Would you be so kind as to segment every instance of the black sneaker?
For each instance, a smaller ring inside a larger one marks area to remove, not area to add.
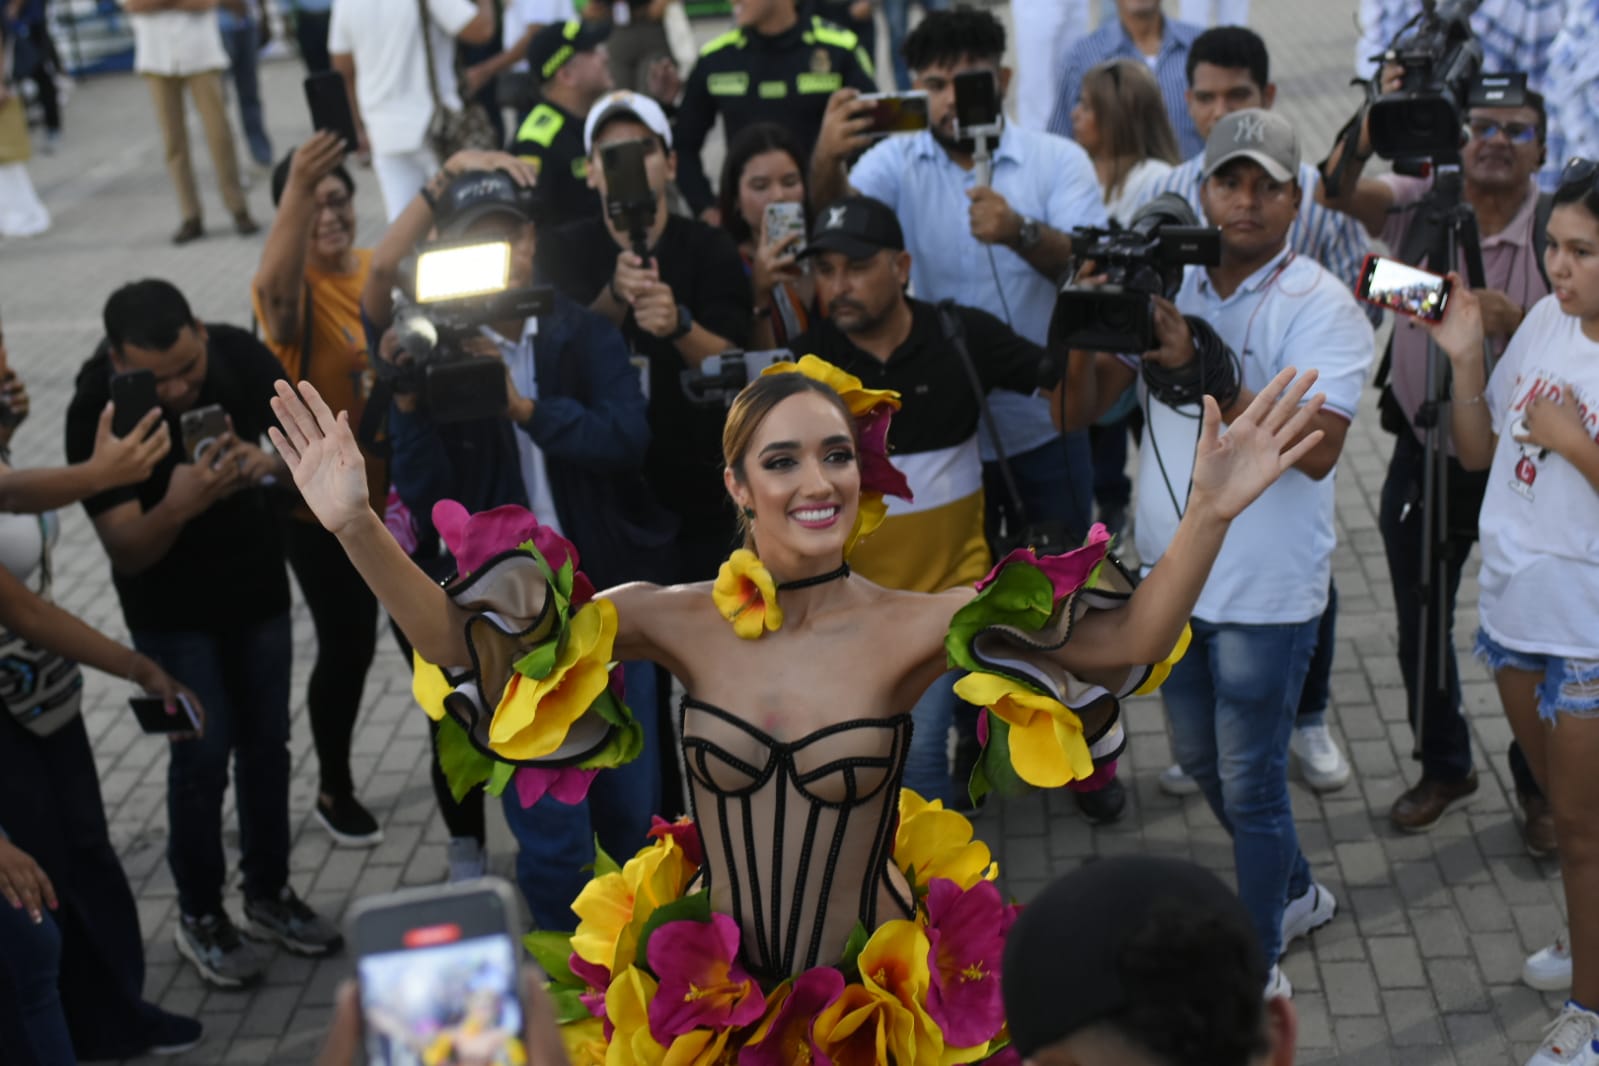
[[[317,820],[330,834],[338,845],[348,847],[374,847],[383,840],[382,830],[375,818],[351,795],[342,795],[329,802],[319,797],[315,812]]]
[[[150,1007],[147,1011],[148,1028],[145,1036],[150,1042],[145,1054],[156,1056],[175,1056],[192,1049],[202,1041],[203,1028],[199,1020]]]
[[[334,954],[343,948],[343,938],[331,924],[317,915],[285,885],[277,899],[247,900],[245,904],[245,928],[250,935],[259,939],[275,941],[289,951],[303,956],[318,957]]]
[[[1079,810],[1091,824],[1107,824],[1117,821],[1123,814],[1127,800],[1125,787],[1118,778],[1114,778],[1105,786],[1097,790],[1072,792]]]
[[[175,943],[179,953],[194,965],[203,979],[218,988],[235,989],[246,987],[259,979],[268,964],[265,955],[254,945],[243,939],[223,909],[215,913],[199,917],[181,916],[175,930]]]

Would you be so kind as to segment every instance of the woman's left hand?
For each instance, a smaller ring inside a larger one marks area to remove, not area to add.
[[[781,240],[773,243],[761,243],[756,249],[752,264],[752,287],[758,301],[769,294],[776,286],[785,281],[796,281],[802,276],[794,250],[803,235],[791,232]]]
[[[1326,398],[1321,392],[1300,404],[1318,376],[1314,370],[1298,376],[1292,367],[1282,370],[1231,423],[1225,436],[1220,435],[1220,411],[1213,397],[1205,397],[1202,429],[1194,464],[1188,510],[1204,507],[1215,517],[1231,521],[1284,473],[1306,455],[1323,438],[1322,430],[1305,432]]]
[[[1568,458],[1593,442],[1581,418],[1579,402],[1570,384],[1563,387],[1561,398],[1557,400],[1541,395],[1535,397],[1527,404],[1524,414],[1526,433],[1514,437],[1518,442],[1537,446]]]
[[[31,856],[0,835],[0,892],[12,908],[26,909],[32,922],[37,925],[43,922],[43,908],[56,909],[58,902],[50,879]]]

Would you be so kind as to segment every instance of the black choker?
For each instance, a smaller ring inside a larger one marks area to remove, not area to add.
[[[816,576],[780,583],[776,587],[777,592],[798,590],[820,585],[849,576],[850,572],[849,564],[845,562],[833,570]]]

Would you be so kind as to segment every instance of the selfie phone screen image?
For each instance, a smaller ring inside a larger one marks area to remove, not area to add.
[[[1371,254],[1365,261],[1356,294],[1362,300],[1407,316],[1435,322],[1442,320],[1446,310],[1451,287],[1448,279],[1395,260]]]
[[[900,133],[915,132],[929,128],[929,105],[927,92],[919,91],[902,93],[883,93],[863,94],[857,99],[870,103],[871,124],[866,132],[874,136],[885,136]]]
[[[458,1066],[519,1066],[526,1061],[519,987],[517,943],[507,925],[507,897],[498,883],[480,882],[397,894],[385,901],[368,901],[353,921],[368,1062],[382,1066],[419,1066],[448,1063]]]

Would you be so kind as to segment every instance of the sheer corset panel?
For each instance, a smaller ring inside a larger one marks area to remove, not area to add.
[[[683,699],[683,745],[692,802],[705,853],[705,874],[714,909],[732,916],[742,929],[742,956],[754,976],[773,982],[817,965],[837,962],[857,921],[872,929],[883,919],[911,916],[915,910],[901,879],[891,869],[900,785],[912,729],[909,715],[838,722],[791,742],[780,742],[753,725],[707,703]]]

